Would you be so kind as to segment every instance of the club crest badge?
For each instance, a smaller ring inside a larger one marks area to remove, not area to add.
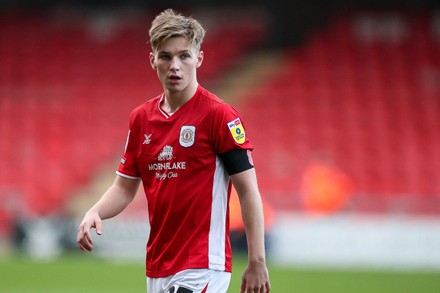
[[[239,118],[236,118],[236,119],[232,121],[227,123],[229,129],[236,143],[241,144],[243,144],[245,141],[245,132],[242,124]]]
[[[179,141],[180,145],[187,148],[187,147],[191,147],[194,144],[195,140],[195,126],[187,126],[185,125],[181,127]]]

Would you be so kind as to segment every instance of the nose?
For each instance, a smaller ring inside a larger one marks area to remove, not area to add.
[[[179,70],[180,66],[180,62],[177,56],[175,57],[173,57],[170,64],[170,70],[175,71]]]

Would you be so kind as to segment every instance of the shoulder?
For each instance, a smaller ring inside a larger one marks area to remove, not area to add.
[[[202,87],[200,87],[199,91],[201,99],[205,102],[214,104],[215,105],[226,103],[218,97],[218,96],[213,93]]]
[[[201,103],[206,104],[204,105],[213,112],[219,114],[227,112],[237,112],[235,108],[231,105],[227,103],[216,95],[209,91],[201,87],[200,96]]]
[[[133,109],[130,114],[130,122],[131,124],[135,124],[139,122],[144,120],[153,113],[154,109],[156,109],[158,102],[160,99],[162,95],[161,95],[149,100]]]
[[[137,116],[142,115],[151,111],[155,109],[158,102],[162,96],[162,94],[161,94],[152,99],[149,100],[138,106],[133,109],[130,115],[131,116]]]

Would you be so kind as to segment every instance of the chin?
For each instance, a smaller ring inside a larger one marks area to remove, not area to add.
[[[181,84],[176,85],[172,85],[168,84],[166,88],[167,88],[168,91],[173,92],[179,92],[184,90],[185,88],[186,87]]]

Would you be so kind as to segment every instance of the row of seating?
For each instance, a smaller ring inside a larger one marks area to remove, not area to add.
[[[138,13],[122,22],[117,21],[117,15],[100,23],[87,13],[74,16],[66,11],[62,13],[17,11],[1,13],[0,38],[0,150],[3,159],[0,171],[0,215],[14,212],[6,202],[11,196],[19,198],[20,208],[27,216],[63,213],[69,198],[76,189],[89,183],[96,173],[113,162],[116,169],[127,135],[129,113],[135,107],[162,92],[161,86],[149,64],[147,37],[147,26],[152,20],[150,13]],[[202,83],[211,83],[234,65],[241,51],[260,44],[263,34],[261,28],[252,24],[232,28],[227,22],[216,23],[215,18],[210,20],[209,33],[203,44],[208,53],[200,77]]]
[[[407,29],[396,37],[384,38],[384,32],[375,32],[387,19],[386,15],[350,13],[346,15],[335,15],[328,27],[311,32],[307,42],[300,47],[286,49],[282,53],[283,65],[248,92],[246,101],[238,107],[245,121],[255,148],[255,156],[262,193],[276,209],[302,210],[302,177],[311,160],[324,154],[353,180],[355,189],[348,208],[363,212],[392,212],[440,214],[440,205],[430,204],[439,201],[440,183],[437,176],[440,165],[440,90],[439,85],[440,49],[428,16],[409,13],[400,14],[399,22]],[[83,17],[72,23],[39,13],[2,15],[0,30],[0,148],[3,166],[0,170],[0,207],[17,197],[29,215],[44,215],[62,212],[74,189],[87,184],[100,168],[118,160],[126,136],[129,111],[139,104],[161,92],[155,73],[149,67],[145,28],[150,19],[148,14],[114,30],[100,32],[90,28],[90,20]],[[237,27],[224,20],[217,25],[212,23],[205,43],[206,59],[200,71],[200,82],[208,85],[229,70],[240,57],[263,41],[263,28],[253,23]],[[0,208],[0,217],[6,213]]]
[[[260,181],[263,191],[276,207],[281,209],[302,210],[301,197],[304,172],[314,158],[324,153],[354,181],[355,191],[352,196],[350,210],[375,212],[394,211],[413,213],[440,214],[440,206],[435,208],[429,203],[440,201],[440,182],[437,177],[440,166],[440,42],[434,33],[435,27],[422,15],[404,13],[400,16],[406,28],[405,36],[398,40],[364,40],[355,29],[358,24],[357,14],[336,15],[328,27],[311,33],[309,38],[303,46],[285,50],[283,55],[284,65],[250,92],[246,103],[240,107],[247,121],[249,133],[256,147],[255,160],[259,165]],[[373,22],[378,18],[377,13],[363,15]],[[378,15],[385,20],[387,15]]]

